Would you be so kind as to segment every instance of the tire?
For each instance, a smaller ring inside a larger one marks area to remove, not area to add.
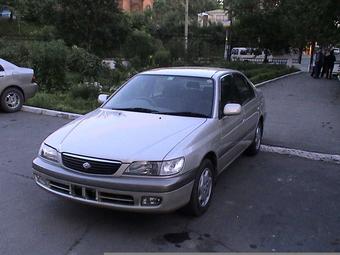
[[[4,112],[11,113],[16,112],[21,110],[24,101],[24,97],[23,94],[19,89],[15,88],[7,88],[2,94],[0,98],[0,104],[1,108]]]
[[[196,176],[189,204],[186,206],[185,211],[191,215],[196,217],[200,216],[206,212],[210,205],[213,194],[214,186],[214,167],[211,161],[205,158],[201,164]]]
[[[260,122],[257,127],[255,132],[255,136],[252,143],[245,152],[246,155],[250,156],[254,156],[258,154],[260,150],[262,141],[263,133],[263,126],[262,122]]]

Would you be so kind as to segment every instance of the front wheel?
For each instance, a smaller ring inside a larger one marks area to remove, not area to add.
[[[257,127],[255,132],[255,136],[254,139],[252,143],[245,152],[247,156],[254,156],[259,153],[261,147],[263,132],[263,126],[262,122],[260,122]]]
[[[16,112],[20,110],[21,110],[23,104],[24,98],[23,94],[22,93],[19,89],[15,88],[7,88],[2,94],[0,100],[1,109],[6,112],[9,113]]]
[[[213,172],[214,167],[211,161],[206,158],[201,164],[198,172],[196,176],[194,185],[191,196],[191,200],[187,206],[187,209],[191,215],[198,216],[202,215],[208,208],[210,204],[213,192],[213,181],[214,177]]]

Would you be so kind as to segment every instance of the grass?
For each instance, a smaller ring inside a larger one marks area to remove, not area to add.
[[[83,114],[87,113],[95,109],[99,106],[96,99],[92,98],[88,99],[84,99],[80,97],[76,97],[69,92],[48,93],[48,92],[41,91],[36,94],[33,98],[28,100],[26,104],[32,106],[48,109],[69,112],[74,113]],[[281,65],[256,64],[250,63],[241,63],[234,62],[230,63],[214,65],[216,66],[238,70],[242,72],[255,84],[278,77],[280,76],[298,71],[296,68],[288,68],[287,66]]]
[[[96,99],[85,99],[78,97],[75,98],[68,93],[50,93],[42,91],[37,93],[33,98],[29,99],[26,103],[26,105],[43,108],[53,110],[82,114],[85,114],[93,110],[99,106]]]

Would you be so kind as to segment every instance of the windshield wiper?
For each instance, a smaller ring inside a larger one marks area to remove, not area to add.
[[[135,112],[150,113],[159,113],[157,112],[159,111],[146,108],[142,108],[137,107],[133,108],[112,108],[112,110],[125,111]]]
[[[210,117],[204,114],[192,112],[158,112],[158,114],[170,115],[179,116],[198,117],[201,118],[208,118]]]

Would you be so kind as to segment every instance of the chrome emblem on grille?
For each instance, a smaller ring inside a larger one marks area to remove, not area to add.
[[[90,163],[86,162],[83,164],[83,168],[86,169],[90,169],[92,167]]]

